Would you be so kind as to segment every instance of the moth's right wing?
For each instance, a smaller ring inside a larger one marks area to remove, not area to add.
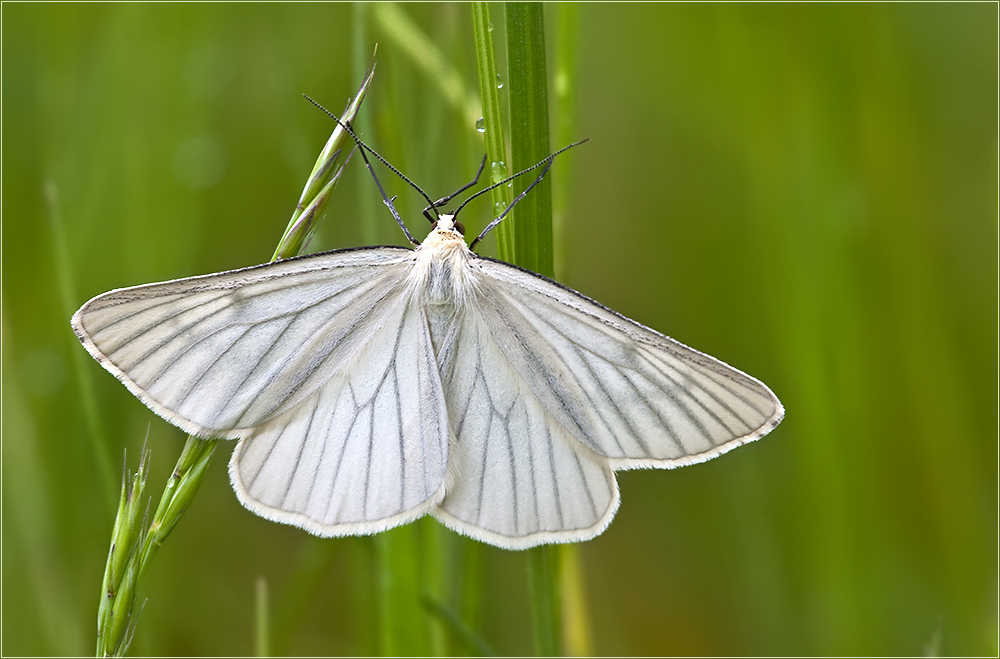
[[[73,327],[89,352],[153,410],[191,434],[242,438],[230,461],[230,477],[242,504],[259,515],[325,536],[373,533],[417,518],[439,502],[445,491],[450,434],[444,396],[423,307],[413,303],[406,282],[412,266],[412,251],[390,247],[331,252],[252,268],[113,291],[92,299],[73,317]]]
[[[285,413],[314,393],[357,354],[407,300],[405,281],[412,264],[412,250],[384,247],[336,251],[238,270],[110,291],[90,300],[73,316],[72,326],[88,352],[151,409],[190,434],[237,438]]]

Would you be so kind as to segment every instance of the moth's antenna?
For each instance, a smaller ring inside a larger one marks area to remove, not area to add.
[[[354,139],[360,150],[365,163],[376,183],[384,202],[388,207],[409,241],[415,246],[420,244],[411,235],[391,201],[386,194],[369,160],[365,155],[366,151],[372,155],[391,171],[420,194],[429,203],[429,208],[434,210],[436,217],[438,213],[433,200],[417,185],[372,148],[359,139],[348,122],[344,122],[334,114],[307,95],[302,94],[308,101],[330,117]]]
[[[522,170],[514,174],[475,193],[466,199],[453,213],[455,215],[467,204],[475,198],[511,181],[516,178],[545,164],[552,161],[558,155],[569,149],[589,141],[589,138],[568,145],[551,154],[541,161],[532,166]],[[541,176],[527,188],[530,189],[541,180]]]
[[[549,170],[555,157],[567,150],[588,141],[588,138],[568,145],[551,154],[541,161],[532,166],[518,172],[470,196],[454,211],[453,215],[457,216],[460,210],[473,199],[526,173],[544,165],[543,170],[535,180],[510,203],[505,210],[484,229],[469,245],[470,250],[504,219],[514,206],[532,189],[539,184]]]
[[[518,202],[525,197],[528,192],[539,183],[551,167],[552,161],[551,157],[542,162],[546,165],[537,178],[523,191],[516,197],[498,217],[488,224],[486,228],[470,243],[469,248],[471,250],[494,228],[504,219],[514,206]]]
[[[437,213],[436,209],[446,204],[457,195],[477,184],[485,166],[487,155],[484,154],[483,158],[476,174],[472,181],[466,184],[454,192],[433,202],[433,206],[428,206],[423,209],[422,213],[430,222],[434,223],[436,221],[427,212],[433,208]]]
[[[375,173],[373,168],[366,155],[364,145],[358,140],[360,146],[359,150],[366,165],[375,182],[384,202],[397,222],[406,237],[413,246],[419,246],[420,244],[410,233],[394,205],[395,197],[389,198],[383,188],[380,181]]]

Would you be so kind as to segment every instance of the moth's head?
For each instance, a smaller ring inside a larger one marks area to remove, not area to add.
[[[435,222],[433,230],[427,235],[422,244],[417,247],[417,252],[426,255],[433,261],[439,260],[460,254],[467,254],[469,250],[466,244],[461,223],[457,222],[454,214],[441,214]]]
[[[463,224],[457,220],[457,216],[454,214],[440,214],[435,224],[435,229],[439,231],[446,231],[456,233],[464,237],[465,229]]]

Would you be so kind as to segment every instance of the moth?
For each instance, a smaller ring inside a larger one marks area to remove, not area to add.
[[[383,198],[415,248],[386,246],[336,250],[237,270],[113,290],[87,301],[72,318],[72,327],[87,351],[153,411],[188,433],[202,437],[239,439],[228,468],[238,499],[254,513],[325,537],[376,533],[429,514],[459,533],[507,549],[590,539],[606,530],[620,504],[615,470],[678,467],[708,460],[768,433],[783,419],[783,408],[771,390],[757,379],[623,316],[546,277],[476,253],[471,248],[507,214],[507,210],[468,246],[456,214],[440,210],[451,196],[428,205],[434,226],[422,244],[413,239],[384,191]],[[376,153],[359,141],[361,153]]]

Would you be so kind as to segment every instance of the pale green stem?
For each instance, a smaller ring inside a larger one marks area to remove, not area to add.
[[[266,578],[261,576],[256,579],[255,596],[255,653],[257,657],[271,657],[270,603]]]
[[[577,2],[555,4],[556,32],[556,57],[554,79],[555,126],[556,146],[560,148],[583,137],[577,134],[580,6]],[[563,653],[572,656],[589,656],[593,653],[588,616],[587,599],[579,543],[558,545],[561,588]],[[553,203],[554,271],[558,278],[564,269],[566,224],[565,215],[569,199],[569,182],[574,160],[566,157],[560,164],[558,175],[552,178]]]
[[[558,3],[553,7],[556,19],[556,59],[553,80],[554,124],[555,145],[560,148],[583,137],[577,133],[578,100],[579,40],[579,4],[574,2]],[[566,158],[560,165],[560,175],[553,179],[553,204],[554,272],[559,277],[564,269],[567,228],[565,218],[569,197],[569,187],[567,183],[570,179],[574,164],[574,158]]]

